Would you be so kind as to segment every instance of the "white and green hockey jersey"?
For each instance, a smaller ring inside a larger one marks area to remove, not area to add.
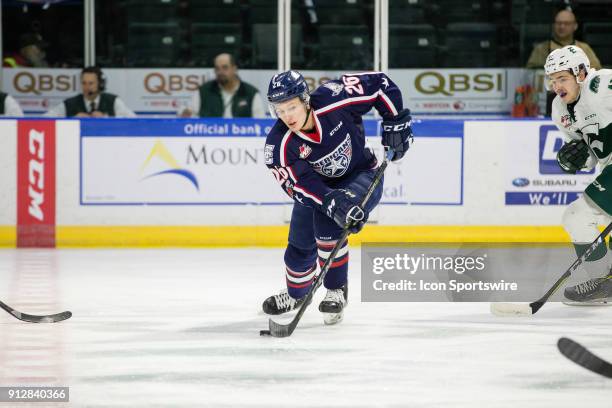
[[[608,69],[595,70],[591,69],[585,79],[580,85],[581,90],[578,101],[573,104],[567,105],[557,96],[554,100],[552,106],[552,118],[557,127],[567,135],[567,140],[573,139],[578,140],[582,138],[589,145],[591,156],[587,163],[587,168],[592,169],[598,162],[602,168],[612,163],[612,70]]]

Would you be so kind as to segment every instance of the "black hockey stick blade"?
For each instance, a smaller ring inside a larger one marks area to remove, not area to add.
[[[342,235],[335,245],[326,261],[322,267],[321,271],[314,281],[309,291],[306,296],[305,300],[299,309],[296,315],[289,324],[281,324],[269,319],[269,332],[264,332],[260,331],[260,335],[270,335],[274,337],[288,337],[293,333],[306,309],[310,303],[317,289],[321,286],[326,275],[332,263],[338,252],[350,234],[350,231],[345,227]],[[362,208],[367,203],[381,179],[387,166],[389,161],[393,156],[393,150],[387,150],[385,159],[377,171],[361,203]]]
[[[528,307],[524,304],[502,303],[495,303],[491,304],[491,310],[495,315],[502,316],[519,316],[532,315],[538,312],[549,299],[564,283],[571,275],[602,243],[605,244],[605,240],[612,230],[612,223],[610,223],[579,257],[575,261],[567,270],[541,298],[529,304]]]
[[[266,333],[274,337],[289,337],[293,332],[297,326],[298,320],[294,319],[287,325],[283,325],[276,322],[269,318],[269,331]]]
[[[595,355],[583,346],[576,342],[568,338],[563,337],[558,340],[557,345],[558,348],[561,353],[570,360],[584,368],[608,378],[612,378],[612,364]]]
[[[69,319],[73,314],[69,311],[65,311],[60,313],[48,315],[33,315],[25,313],[20,312],[0,301],[0,307],[13,316],[19,320],[26,322],[33,323],[53,323],[58,322]]]

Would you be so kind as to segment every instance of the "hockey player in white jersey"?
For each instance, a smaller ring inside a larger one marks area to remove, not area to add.
[[[582,254],[588,246],[599,234],[598,226],[599,222],[609,223],[612,219],[612,70],[603,69],[599,70],[591,69],[587,55],[576,45],[570,45],[550,52],[544,67],[548,86],[557,94],[552,104],[552,118],[556,125],[566,136],[566,142],[558,152],[557,159],[560,166],[565,172],[573,174],[580,170],[590,170],[597,166],[598,174],[596,178],[586,189],[581,197],[569,205],[563,216],[563,225],[570,236],[578,254]],[[565,296],[571,303],[603,303],[612,297],[612,255],[604,243],[586,260],[585,267],[589,273],[598,277],[565,289]]]

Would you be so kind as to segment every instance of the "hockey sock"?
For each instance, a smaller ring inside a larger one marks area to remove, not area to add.
[[[311,268],[305,271],[301,272],[292,270],[286,265],[286,279],[288,294],[295,299],[299,299],[306,295],[311,286],[315,276],[316,272],[316,263]]]
[[[612,265],[612,251],[608,250],[607,246],[604,244],[598,247],[586,260],[583,266],[587,273],[592,278],[600,277],[611,273],[610,268]],[[577,255],[580,256],[591,244],[573,243]]]
[[[348,239],[337,253],[324,280],[324,286],[329,289],[339,289],[347,282],[348,266],[348,261],[349,257],[348,250]],[[319,264],[322,267],[330,255],[337,241],[321,241],[317,240]]]

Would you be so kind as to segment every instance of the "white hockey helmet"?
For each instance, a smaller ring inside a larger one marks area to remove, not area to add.
[[[572,72],[574,76],[578,76],[581,70],[584,69],[588,72],[590,65],[588,58],[582,49],[574,45],[569,45],[562,48],[554,50],[547,57],[544,67],[546,76],[558,72],[568,70]]]
[[[588,57],[580,47],[573,45],[569,45],[562,48],[554,50],[547,57],[544,67],[546,79],[545,84],[547,89],[551,90],[550,76],[555,73],[565,71],[571,72],[576,78],[579,83],[578,77],[582,69],[587,74],[590,68],[590,63]]]

